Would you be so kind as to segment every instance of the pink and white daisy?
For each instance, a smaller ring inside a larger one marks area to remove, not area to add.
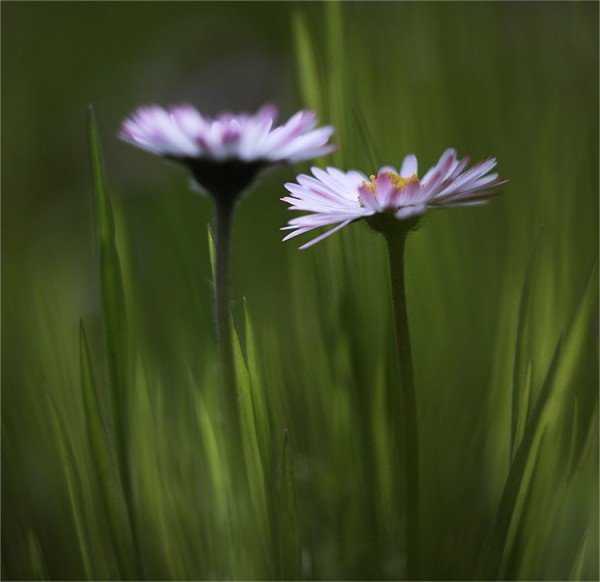
[[[455,149],[447,149],[434,167],[428,170],[422,178],[418,178],[418,165],[416,155],[406,155],[399,171],[390,166],[383,166],[376,175],[367,176],[361,172],[354,170],[345,172],[329,166],[326,171],[315,167],[311,169],[314,177],[302,174],[297,177],[297,183],[284,184],[290,195],[281,199],[291,205],[290,209],[310,213],[290,220],[282,230],[292,230],[283,241],[328,225],[335,227],[302,245],[300,249],[308,248],[353,222],[365,218],[374,229],[389,228],[396,221],[409,221],[404,225],[411,227],[415,225],[420,215],[431,209],[485,204],[490,197],[500,193],[498,187],[507,182],[500,179],[497,173],[489,173],[497,165],[494,157],[484,160],[467,169],[469,157],[458,159]]]
[[[224,189],[233,190],[246,188],[259,171],[268,166],[281,163],[295,163],[327,154],[335,149],[328,142],[334,130],[331,126],[317,127],[316,115],[311,111],[299,111],[282,125],[276,126],[277,110],[272,106],[265,106],[254,114],[239,114],[223,113],[213,118],[204,116],[192,106],[185,105],[165,109],[158,106],[141,107],[123,123],[120,134],[121,139],[151,153],[182,162],[190,168],[201,185],[214,194]]]

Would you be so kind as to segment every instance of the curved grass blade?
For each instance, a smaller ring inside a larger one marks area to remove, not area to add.
[[[77,466],[75,454],[72,448],[69,433],[61,413],[50,390],[46,386],[46,394],[49,401],[54,425],[58,435],[59,444],[69,495],[80,551],[85,573],[87,579],[94,580],[94,575],[89,532],[84,510],[84,503],[82,498],[83,484]]]
[[[280,535],[280,576],[282,580],[300,580],[302,572],[302,553],[300,527],[296,504],[293,464],[287,428],[284,433],[281,485]]]
[[[579,544],[572,567],[570,572],[569,579],[571,581],[578,581],[582,580],[582,577],[589,538],[589,529],[586,529]]]
[[[33,530],[29,530],[27,536],[28,555],[32,570],[34,575],[33,580],[48,580],[50,579],[38,538]],[[6,580],[8,578],[2,577]]]
[[[99,485],[103,510],[106,517],[118,566],[122,577],[129,579],[135,575],[132,566],[132,542],[129,534],[130,526],[127,520],[127,512],[122,494],[122,486],[120,482],[114,456],[102,416],[96,385],[94,380],[91,357],[83,323],[80,321],[80,364],[81,384],[85,415],[86,426],[95,474]]]
[[[531,303],[534,275],[538,261],[541,239],[542,227],[540,227],[535,237],[529,257],[520,298],[514,356],[512,388],[511,427],[511,458],[513,458],[517,447],[523,436],[527,419],[527,402],[529,397],[527,393],[530,388],[528,378],[529,363],[528,359],[529,349],[529,332],[528,317]]]
[[[596,261],[590,272],[586,286],[565,338],[563,354],[560,367],[557,373],[557,382],[564,393],[572,384],[578,373],[582,359],[581,355],[584,351],[586,345],[597,332],[595,329],[597,321],[596,313],[598,306],[598,262]]]
[[[480,574],[483,579],[496,579],[505,553],[511,549],[507,545],[509,530],[513,519],[518,519],[517,503],[519,496],[525,493],[528,482],[533,476],[533,471],[528,473],[528,478],[524,479],[527,465],[534,460],[544,424],[556,418],[573,383],[581,359],[580,355],[586,343],[594,321],[594,311],[597,305],[597,261],[591,272],[585,289],[575,314],[564,337],[559,340],[540,393],[524,432],[523,437],[514,457],[496,516],[484,544],[479,563]]]
[[[520,496],[525,495],[529,484],[534,475],[533,467],[539,446],[549,402],[552,396],[561,352],[562,336],[557,345],[541,391],[526,428],[520,445],[513,459],[497,512],[483,547],[478,566],[481,578],[485,580],[494,580],[498,578],[498,574],[505,554],[508,550],[509,532],[514,519],[518,519],[518,503]],[[527,471],[528,466],[533,468]]]

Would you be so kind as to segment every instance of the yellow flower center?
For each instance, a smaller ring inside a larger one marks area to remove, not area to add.
[[[417,174],[413,174],[407,178],[402,178],[399,174],[390,171],[386,171],[382,173],[389,178],[396,190],[401,190],[410,184],[419,180]],[[370,182],[364,181],[362,186],[369,190],[371,194],[375,195],[376,188],[375,184],[377,177],[376,175],[370,175]]]

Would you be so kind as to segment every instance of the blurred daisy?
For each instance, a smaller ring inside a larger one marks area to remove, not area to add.
[[[333,151],[334,147],[328,142],[335,129],[329,126],[317,128],[316,115],[311,111],[299,111],[283,125],[275,126],[278,111],[272,106],[265,106],[254,114],[239,114],[223,113],[214,118],[205,117],[192,106],[187,105],[164,109],[157,106],[141,107],[123,123],[120,134],[121,139],[151,153],[181,162],[190,169],[201,186],[214,195],[235,197],[249,186],[260,170],[274,164],[299,162],[321,156]]]
[[[210,194],[214,205],[216,230],[214,238],[215,256],[215,317],[222,384],[224,412],[239,438],[237,402],[239,398],[236,387],[229,302],[229,261],[234,210],[240,195],[247,190],[261,170],[276,164],[298,162],[328,154],[335,148],[328,142],[335,129],[329,126],[317,128],[316,115],[310,111],[299,111],[281,126],[275,126],[277,111],[273,106],[265,106],[254,114],[239,114],[223,113],[214,118],[205,117],[193,107],[187,105],[166,109],[156,106],[140,107],[121,125],[120,138],[133,145],[156,155],[179,162],[188,167],[199,185]]]
[[[419,179],[417,158],[412,154],[405,157],[399,171],[390,166],[382,167],[377,174],[367,178],[363,173],[353,170],[346,172],[330,167],[325,171],[315,167],[311,170],[314,177],[302,174],[297,177],[297,183],[288,183],[284,186],[292,194],[281,199],[289,204],[291,209],[310,213],[293,219],[282,230],[291,230],[284,241],[321,227],[336,225],[332,228],[299,248],[306,249],[356,220],[365,218],[375,230],[393,229],[396,221],[409,221],[404,226],[414,226],[418,221],[418,217],[429,209],[486,204],[489,197],[500,193],[498,187],[506,182],[499,179],[498,173],[490,173],[497,161],[493,158],[482,161],[467,169],[468,156],[458,160],[455,149],[447,149],[436,164]]]

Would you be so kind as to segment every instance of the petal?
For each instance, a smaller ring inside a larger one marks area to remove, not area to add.
[[[362,203],[363,207],[374,211],[375,212],[381,212],[383,209],[379,203],[376,196],[371,192],[369,188],[361,186],[359,189],[359,199]]]
[[[343,228],[355,219],[351,219],[343,222],[334,228],[324,233],[298,248],[301,250],[304,250],[314,245],[335,233]]]
[[[408,154],[404,159],[400,171],[400,176],[404,178],[408,178],[414,175],[418,175],[418,162],[416,156],[413,154]]]
[[[400,208],[395,214],[395,217],[400,220],[404,220],[409,218],[423,214],[427,209],[427,205],[421,204],[423,205],[408,206]]]

